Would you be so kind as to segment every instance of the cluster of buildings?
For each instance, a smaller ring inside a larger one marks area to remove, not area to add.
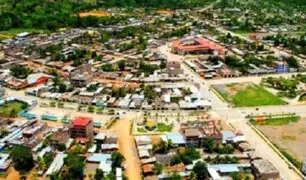
[[[9,152],[14,145],[22,145],[31,149],[31,151],[35,160],[42,158],[48,154],[52,154],[52,163],[47,167],[43,168],[39,167],[39,176],[47,177],[55,173],[59,173],[64,165],[64,160],[68,155],[69,151],[80,145],[83,146],[90,144],[84,153],[86,160],[86,167],[92,164],[97,168],[101,169],[106,175],[111,172],[112,166],[111,153],[116,152],[119,148],[118,140],[116,134],[111,132],[104,133],[95,131],[94,128],[94,122],[92,118],[88,117],[75,117],[71,122],[65,125],[61,125],[56,127],[50,127],[46,122],[38,121],[37,119],[31,120],[25,120],[15,121],[11,124],[6,124],[6,122],[2,120],[2,126],[7,133],[2,135],[0,141],[0,168],[2,172],[8,171],[12,164],[12,158],[9,153],[3,153],[5,152]],[[118,178],[123,177],[123,170],[121,166],[116,168]],[[84,171],[87,173],[92,173],[96,170],[94,168],[91,172]],[[58,148],[60,147],[64,146],[64,150]]]
[[[182,124],[179,132],[166,133],[159,136],[158,144],[155,136],[153,139],[151,136],[141,135],[135,136],[135,141],[137,148],[138,154],[141,164],[144,179],[166,179],[174,173],[176,173],[185,178],[188,178],[193,170],[193,168],[198,161],[206,161],[208,173],[210,178],[216,180],[230,178],[231,173],[237,173],[248,174],[249,177],[257,179],[279,179],[280,177],[279,173],[273,165],[269,161],[257,157],[243,135],[238,132],[236,133],[230,130],[220,130],[215,121],[209,121],[191,122]],[[190,150],[190,148],[196,148],[196,151],[199,151],[200,155],[200,159],[193,159],[191,163],[186,164],[183,162],[173,165],[173,159],[182,154],[182,152]],[[217,146],[224,146],[231,145],[234,149],[231,153],[225,154],[221,154],[215,151],[211,152],[207,150],[207,144],[208,140],[215,142]],[[166,152],[162,152],[156,151],[161,141],[165,143],[170,143],[172,147]],[[217,163],[217,161],[212,161],[218,158],[236,159],[235,163],[228,161]],[[161,172],[156,173],[155,169],[156,164],[160,164],[162,168]]]

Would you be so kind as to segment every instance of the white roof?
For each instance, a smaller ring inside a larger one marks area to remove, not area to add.
[[[150,154],[148,150],[139,150],[138,153],[140,158],[146,157],[150,157]]]
[[[214,180],[221,180],[221,177],[215,168],[209,167],[207,169],[209,173],[209,174],[212,178]]]
[[[141,145],[137,147],[139,151],[140,150],[149,150],[153,149],[153,148],[152,144],[147,144],[149,145]]]
[[[120,168],[116,168],[116,177],[122,177],[122,169]]]
[[[243,136],[237,136],[233,138],[233,142],[237,143],[240,142],[245,142],[246,140],[247,139]]]
[[[102,150],[113,149],[118,149],[119,148],[118,144],[102,144],[101,147]]]
[[[170,94],[165,94],[164,96],[164,100],[166,103],[170,103],[171,101],[171,99]]]
[[[65,145],[66,145],[67,150],[69,148],[70,148],[74,140],[71,138],[69,138]]]
[[[173,92],[176,96],[181,97],[182,95],[181,91],[177,88],[173,89]]]
[[[9,154],[1,153],[0,154],[0,159],[1,157],[0,161],[0,165],[4,164],[9,157]]]
[[[201,107],[210,107],[211,105],[211,103],[207,100],[197,100],[194,102],[196,106]]]
[[[111,172],[112,168],[112,166],[110,165],[112,165],[111,161],[104,161],[100,162],[100,163],[98,168],[102,170],[107,174]]]
[[[95,145],[94,143],[93,146],[88,149],[89,154],[90,153],[94,153],[96,151],[97,147],[96,143]]]
[[[64,164],[64,158],[67,157],[67,154],[60,153],[58,154],[57,154],[52,163],[48,169],[46,173],[46,175],[50,175],[54,173],[54,172],[58,172],[62,167]]]
[[[137,145],[151,144],[151,138],[148,136],[135,136],[135,140]]]
[[[103,133],[99,133],[93,138],[96,140],[104,140],[105,138],[105,134]]]

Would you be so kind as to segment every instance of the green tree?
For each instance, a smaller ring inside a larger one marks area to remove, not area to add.
[[[27,171],[31,170],[34,165],[34,162],[31,150],[30,149],[26,147],[21,145],[18,145],[14,147],[11,152],[10,155],[12,158],[14,164],[14,168],[19,171]]]
[[[198,161],[193,168],[193,171],[196,175],[198,180],[200,180],[207,179],[209,176],[206,164],[204,162]]]
[[[87,111],[90,112],[94,112],[94,106],[90,105],[89,104]]]
[[[112,169],[115,169],[117,167],[121,167],[122,164],[125,159],[121,154],[122,153],[117,152],[113,152],[111,155],[112,165]]]
[[[176,173],[172,173],[169,177],[168,179],[171,180],[183,180],[183,179],[180,175]]]
[[[178,155],[173,156],[170,160],[170,165],[173,166],[181,163],[182,161],[180,156]]]
[[[95,172],[94,179],[97,180],[102,180],[104,176],[104,174],[103,170],[102,170],[98,168],[97,168]]]
[[[64,160],[64,164],[67,169],[68,170],[64,173],[62,173],[63,179],[70,179],[79,180],[83,179],[83,170],[85,165],[84,158],[79,156],[76,154],[72,154],[70,153]]]
[[[161,174],[163,169],[163,165],[159,163],[155,163],[154,166],[154,170],[153,170],[155,175],[157,175]]]
[[[165,60],[162,60],[160,64],[160,69],[165,69],[167,65]]]
[[[23,66],[19,65],[12,67],[10,70],[11,73],[14,77],[22,79],[28,78],[27,77],[32,71],[29,69]]]
[[[57,145],[57,150],[61,151],[65,151],[66,149],[66,145],[63,143],[61,143]]]
[[[124,70],[126,65],[125,66],[125,62],[126,61],[122,60],[117,63],[118,67],[120,70],[121,71],[123,71]]]
[[[17,113],[14,107],[13,109],[11,109],[9,113],[9,117],[14,118],[17,116]]]

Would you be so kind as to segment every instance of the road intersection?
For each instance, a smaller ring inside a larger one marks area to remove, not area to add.
[[[233,127],[237,130],[241,131],[247,139],[251,146],[255,148],[255,153],[259,156],[270,161],[279,171],[282,179],[289,180],[298,180],[302,178],[294,171],[288,165],[265,140],[250,127],[246,118],[244,117],[248,114],[255,113],[272,112],[294,112],[300,115],[306,115],[306,105],[296,106],[275,106],[259,108],[258,111],[254,108],[232,108],[228,103],[223,101],[210,89],[211,85],[210,80],[205,80],[202,78],[186,65],[187,64],[182,63],[182,67],[186,76],[188,80],[198,84],[200,88],[201,96],[207,98],[211,102],[213,111],[222,118]],[[183,61],[184,57],[172,54],[169,49],[169,45],[165,45],[158,50],[163,53],[164,53],[169,60]]]

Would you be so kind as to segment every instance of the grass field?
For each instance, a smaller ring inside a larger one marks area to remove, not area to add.
[[[14,37],[15,35],[23,32],[38,32],[42,33],[46,31],[44,30],[29,28],[12,28],[12,29],[5,31],[0,31],[0,36],[2,39],[6,39]]]
[[[274,95],[266,90],[262,87],[255,85],[249,85],[245,90],[238,92],[237,93],[237,94],[233,96],[233,103],[238,107],[248,106],[249,107],[254,106],[277,105],[282,105],[286,103],[280,98]]]
[[[26,108],[27,105],[24,103],[16,101],[8,103],[6,106],[0,106],[0,115],[4,117],[9,117],[11,111],[14,109],[16,114],[17,114],[25,108]]]
[[[257,106],[278,105],[282,105],[286,103],[282,100],[282,99],[271,93],[262,87],[258,85],[256,85],[252,83],[240,83],[242,84],[235,83],[237,84],[218,85],[214,85],[214,88],[219,94],[223,99],[237,107],[250,107]]]
[[[158,123],[158,130],[156,131],[161,132],[170,132],[172,130],[172,126],[170,125],[168,125],[164,123]]]

